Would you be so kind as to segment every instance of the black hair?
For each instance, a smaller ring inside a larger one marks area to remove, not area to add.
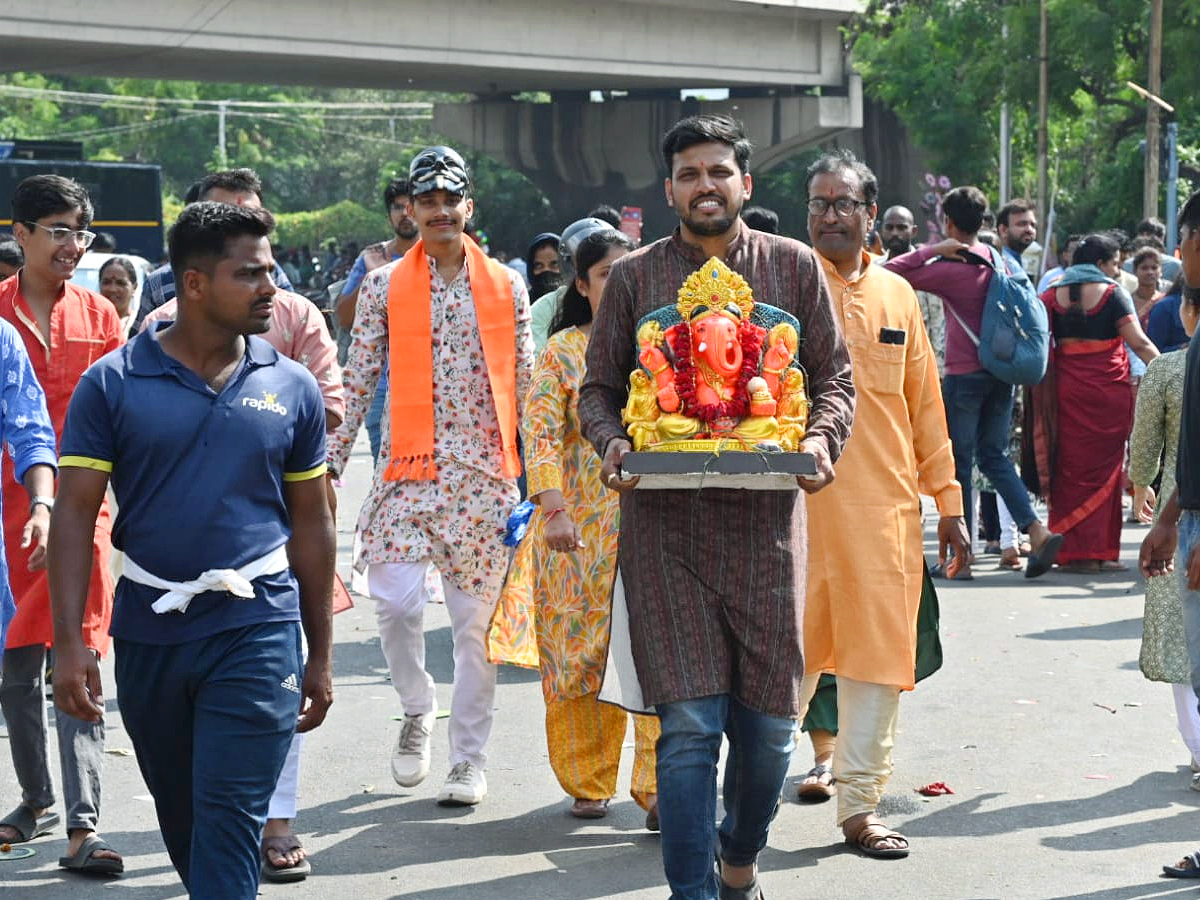
[[[1088,234],[1078,245],[1073,256],[1072,265],[1090,264],[1095,265],[1111,260],[1115,260],[1120,250],[1120,245],[1108,232]]]
[[[97,233],[90,248],[93,252],[115,252],[117,244],[115,237],[111,232],[102,231]]]
[[[675,155],[693,146],[706,143],[721,143],[732,148],[739,169],[744,175],[748,172],[752,145],[746,136],[741,122],[725,115],[703,114],[685,118],[676,123],[663,137],[661,148],[668,178],[673,170],[673,160]]]
[[[621,224],[621,217],[619,212],[613,207],[607,204],[601,204],[588,213],[586,217],[599,219],[619,229]]]
[[[102,281],[106,270],[115,265],[120,266],[126,273],[132,283],[137,285],[137,273],[132,261],[125,257],[121,256],[114,256],[104,262],[101,266],[98,272],[98,281]]]
[[[0,240],[0,262],[18,268],[24,265],[24,257],[23,252],[19,244],[15,239],[7,238]]]
[[[1189,227],[1189,230],[1194,230],[1200,228],[1200,189],[1191,195],[1184,204],[1178,216],[1178,225]]]
[[[198,180],[191,185],[185,195],[184,200],[186,206],[199,201],[203,180]]]
[[[240,168],[212,173],[200,181],[197,200],[204,200],[211,191],[218,189],[233,193],[252,193],[262,202],[262,182],[254,170],[247,168]]]
[[[751,206],[742,210],[741,217],[749,228],[762,232],[773,234],[779,234],[779,217],[775,211],[761,206]]]
[[[612,247],[620,247],[630,250],[634,249],[634,242],[622,231],[605,229],[591,234],[582,241],[577,249],[573,262],[577,276],[587,282],[587,272],[598,262],[604,259]],[[587,298],[580,293],[573,278],[567,286],[551,325],[549,334],[554,334],[569,327],[586,325],[592,321],[592,310]]]
[[[267,237],[274,228],[274,218],[265,209],[202,201],[184,208],[168,235],[168,249],[171,267],[177,285],[181,283],[183,274],[188,268],[203,268],[210,272],[212,266],[226,255],[229,241],[244,236]]]
[[[1151,248],[1161,253],[1165,252],[1165,246],[1162,240],[1152,235],[1142,234],[1132,239],[1130,243],[1127,252],[1136,253],[1147,248]]]
[[[82,214],[81,227],[86,228],[94,218],[94,208],[86,189],[77,181],[57,175],[36,175],[25,178],[17,186],[12,197],[13,221],[23,223],[34,222],[47,216],[79,209]]]
[[[1009,227],[1009,220],[1011,216],[1033,211],[1033,206],[1021,199],[1012,199],[1001,208],[997,214],[997,226]]]
[[[1137,269],[1145,260],[1152,259],[1161,264],[1160,259],[1161,255],[1158,249],[1151,245],[1147,245],[1140,248],[1133,256],[1132,267],[1135,274]]]
[[[393,178],[384,189],[383,196],[384,208],[389,214],[396,197],[409,197],[408,182],[407,176],[402,178]]]
[[[1161,242],[1165,241],[1166,235],[1166,227],[1162,220],[1153,216],[1141,220],[1136,227],[1135,234],[1140,235],[1147,235],[1156,238]]]
[[[855,156],[853,152],[844,147],[824,153],[808,167],[806,174],[806,192],[810,190],[813,179],[822,174],[834,174],[844,171],[851,171],[858,180],[863,194],[863,198],[869,206],[876,203],[878,195],[878,181],[872,170]]]
[[[954,226],[966,235],[977,234],[982,226],[988,203],[987,198],[978,187],[968,185],[956,187],[946,193],[942,199],[942,211]]]

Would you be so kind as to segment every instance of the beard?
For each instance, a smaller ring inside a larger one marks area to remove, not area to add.
[[[552,271],[544,271],[536,275],[530,277],[530,297],[536,299],[546,294],[554,291],[560,286],[562,282],[560,274]]]
[[[398,224],[394,228],[395,233],[400,239],[409,240],[416,238],[419,233],[418,228],[414,220],[406,217]]]
[[[1028,239],[1010,235],[1007,243],[1009,248],[1019,255],[1024,253],[1034,241],[1033,236]]]
[[[722,215],[711,217],[693,219],[689,211],[685,212],[683,207],[677,206],[681,223],[693,234],[700,237],[711,237],[725,234],[736,222],[740,214],[742,203],[734,201],[727,201],[721,198],[726,205]],[[719,195],[715,194],[708,195],[715,198]]]
[[[883,245],[889,258],[909,252],[912,248],[911,242],[907,239],[903,238],[894,237],[884,241]]]

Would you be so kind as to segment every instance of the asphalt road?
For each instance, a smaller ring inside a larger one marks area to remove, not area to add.
[[[995,558],[983,558],[974,582],[939,583],[946,666],[902,700],[893,778],[880,813],[913,842],[907,861],[868,861],[843,848],[831,804],[803,806],[794,801],[795,778],[812,764],[806,738],[795,755],[787,793],[760,864],[768,898],[963,900],[1137,900],[1196,896],[1197,882],[1160,879],[1160,867],[1200,845],[1200,794],[1188,790],[1187,752],[1176,731],[1169,687],[1144,680],[1137,668],[1142,600],[1140,581],[1132,573],[1088,578],[1053,573],[1034,581],[996,569]],[[643,814],[623,792],[606,820],[588,823],[573,820],[547,761],[540,688],[535,673],[507,668],[501,674],[488,774],[491,794],[475,809],[442,809],[433,800],[447,771],[445,719],[435,726],[432,775],[412,790],[396,788],[387,767],[399,706],[384,669],[369,600],[336,618],[335,705],[304,751],[299,832],[313,856],[314,875],[301,885],[264,885],[263,898],[430,900],[665,900],[658,839],[642,829]],[[60,873],[55,863],[66,845],[62,832],[33,842],[33,857],[0,862],[0,897],[59,900],[108,896],[144,900],[185,897],[159,839],[154,811],[120,722],[119,698],[111,695],[101,831],[126,856],[126,875],[108,882]],[[353,524],[369,475],[369,460],[361,449],[349,467],[339,513],[342,573],[347,575]],[[452,670],[447,615],[438,605],[427,612],[429,658],[443,708],[448,706]],[[0,750],[0,807],[10,808],[20,797],[5,750]],[[1127,525],[1123,559],[1132,563],[1144,528]],[[927,800],[913,789],[940,780],[955,793]],[[622,787],[627,790],[631,737],[622,766]]]

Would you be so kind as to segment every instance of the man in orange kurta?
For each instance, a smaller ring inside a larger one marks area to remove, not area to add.
[[[13,197],[14,234],[25,252],[25,265],[18,273],[0,283],[0,313],[20,334],[45,395],[56,438],[60,439],[70,397],[83,372],[98,358],[122,344],[120,317],[107,298],[67,282],[93,237],[85,230],[92,219],[92,203],[80,184],[58,176],[32,176],[18,185]],[[0,692],[16,773],[22,788],[22,804],[0,823],[0,842],[26,840],[57,825],[60,817],[50,811],[55,799],[47,759],[47,739],[43,679],[45,650],[53,641],[47,571],[30,571],[20,541],[28,516],[28,501],[6,454],[3,464],[3,523],[11,584],[17,609],[7,635]],[[89,871],[119,871],[120,857],[96,836],[100,794],[99,780],[104,738],[104,723],[89,723],[56,714],[69,840],[67,856]],[[88,604],[83,625],[85,642],[98,656],[108,652],[113,589],[108,560],[111,549],[111,524],[106,501],[98,515]],[[31,821],[35,835],[27,835]]]
[[[892,769],[891,756],[900,691],[913,689],[917,615],[923,580],[923,529],[919,492],[934,496],[941,518],[938,529],[942,556],[950,544],[966,559],[968,539],[940,389],[936,357],[924,328],[917,298],[907,282],[871,262],[862,245],[876,215],[877,181],[869,169],[846,152],[822,156],[808,172],[809,232],[835,300],[839,301],[858,402],[853,432],[835,469],[836,480],[824,491],[808,498],[810,519],[830,526],[810,530],[807,603],[805,612],[803,701],[806,705],[822,672],[838,675],[838,736],[833,768],[838,790],[838,820],[849,843],[867,855],[894,858],[908,854],[907,841],[880,823],[874,814]],[[853,521],[853,529],[835,525]]]

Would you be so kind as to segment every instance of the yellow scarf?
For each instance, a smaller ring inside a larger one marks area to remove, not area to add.
[[[383,473],[386,481],[436,480],[437,473],[434,452],[433,363],[431,320],[431,276],[422,241],[418,241],[397,264],[390,278],[388,292],[388,317],[390,362],[389,391],[391,445],[392,456]],[[512,479],[520,475],[520,461],[517,445],[517,430],[515,322],[512,287],[507,268],[489,258],[470,237],[463,235],[466,263],[490,386],[502,440],[504,474]]]

